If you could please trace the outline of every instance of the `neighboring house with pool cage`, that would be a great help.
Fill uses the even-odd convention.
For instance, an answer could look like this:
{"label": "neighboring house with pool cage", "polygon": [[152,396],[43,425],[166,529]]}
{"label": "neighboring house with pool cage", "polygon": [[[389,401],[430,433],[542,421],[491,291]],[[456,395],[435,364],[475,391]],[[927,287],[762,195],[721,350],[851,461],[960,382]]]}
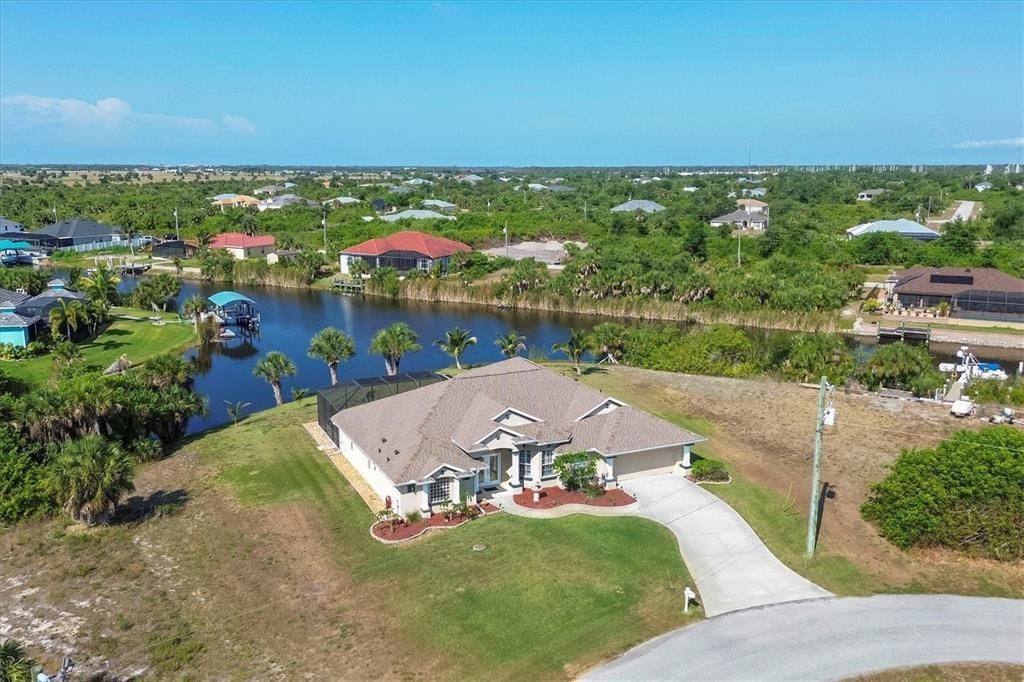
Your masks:
{"label": "neighboring house with pool cage", "polygon": [[689,472],[692,446],[705,439],[530,361],[519,357],[466,371],[449,380],[443,380],[341,410],[320,425],[349,462],[383,500],[399,514],[418,512],[428,516],[446,501],[475,500],[493,493],[559,484],[553,463],[560,454],[585,450],[596,455],[598,476],[610,485],[634,477],[676,471]]}

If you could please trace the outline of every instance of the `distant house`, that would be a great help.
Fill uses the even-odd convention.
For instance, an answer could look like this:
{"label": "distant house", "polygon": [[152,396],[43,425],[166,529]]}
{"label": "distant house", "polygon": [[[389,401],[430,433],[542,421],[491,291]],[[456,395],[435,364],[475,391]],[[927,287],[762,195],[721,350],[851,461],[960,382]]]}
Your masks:
{"label": "distant house", "polygon": [[430,219],[455,220],[455,217],[438,213],[434,211],[422,209],[408,209],[400,212],[381,216],[381,220],[388,222],[395,222],[403,220],[417,220]]}
{"label": "distant house", "polygon": [[237,195],[215,200],[211,202],[211,206],[219,207],[222,213],[227,208],[253,207],[258,206],[260,200],[255,197],[246,195]]}
{"label": "distant house", "polygon": [[267,263],[271,265],[282,263],[286,263],[296,258],[301,255],[301,251],[296,249],[279,249],[267,254],[266,259]]}
{"label": "distant house", "polygon": [[547,185],[540,183],[529,183],[527,186],[528,189],[532,191],[546,191],[550,189]]}
{"label": "distant house", "polygon": [[415,177],[405,181],[403,184],[411,186],[428,186],[433,184],[433,182],[429,180]]}
{"label": "distant house", "polygon": [[57,248],[65,249],[79,247],[97,247],[120,244],[122,240],[122,229],[117,226],[103,224],[87,218],[76,217],[43,227],[28,233],[28,235],[37,235],[50,238]]}
{"label": "distant house", "polygon": [[937,239],[941,236],[939,232],[908,219],[900,219],[892,220],[880,220],[858,225],[847,230],[847,239],[853,239],[867,234],[878,233],[895,233],[910,239],[922,241],[931,241]]}
{"label": "distant house", "polygon": [[700,189],[699,188],[694,186],[687,186],[682,188],[682,191],[688,193],[692,193],[696,192]]}
{"label": "distant house", "polygon": [[429,209],[436,209],[448,213],[456,212],[458,208],[456,204],[441,200],[433,199],[426,199],[421,202],[421,205]]}
{"label": "distant house", "polygon": [[394,207],[381,198],[375,198],[370,203],[372,209],[379,214],[387,213],[393,211]]}
{"label": "distant house", "polygon": [[767,203],[756,199],[750,198],[752,199],[740,199],[736,201],[736,204],[739,209],[747,211],[751,213],[767,213],[769,206]]}
{"label": "distant house", "polygon": [[1024,323],[1024,281],[992,268],[918,267],[896,274],[891,296],[898,307],[912,309],[936,307],[942,303],[950,305],[950,317],[975,319],[1006,320]]}
{"label": "distant house", "polygon": [[268,199],[260,200],[257,205],[258,211],[276,210],[295,205],[303,205],[310,208],[321,208],[318,202],[304,198],[294,194],[283,194]]}
{"label": "distant house", "polygon": [[974,189],[979,192],[982,192],[990,190],[993,188],[993,183],[986,181],[974,185]]}
{"label": "distant house", "polygon": [[269,195],[271,196],[285,190],[286,188],[282,186],[271,184],[273,185],[264,186],[253,190],[253,194],[258,195]]}
{"label": "distant house", "polygon": [[412,193],[413,189],[407,186],[399,185],[391,186],[388,188],[388,192],[394,194],[404,195]]}
{"label": "distant house", "polygon": [[618,213],[633,213],[640,211],[650,214],[660,212],[666,210],[665,207],[651,200],[635,199],[623,203],[611,208],[610,211]]}
{"label": "distant house", "polygon": [[480,182],[484,180],[484,177],[474,174],[466,174],[458,178],[459,181],[471,184],[475,184]]}
{"label": "distant house", "polygon": [[555,193],[570,193],[575,191],[574,188],[563,184],[552,184],[548,186],[548,191]]}
{"label": "distant house", "polygon": [[345,196],[338,197],[324,201],[324,205],[337,206],[349,206],[361,203],[361,199]]}
{"label": "distant house", "polygon": [[0,234],[5,233],[13,233],[25,231],[24,225],[20,223],[10,220],[4,216],[0,216]]}
{"label": "distant house", "polygon": [[[232,198],[239,195],[233,193],[222,193],[209,198],[214,202]],[[259,193],[258,189],[255,193]]]}
{"label": "distant house", "polygon": [[873,189],[867,189],[860,192],[857,196],[857,201],[872,201],[882,194],[886,192],[886,190],[881,188],[877,188]]}
{"label": "distant house", "polygon": [[198,251],[198,245],[179,239],[171,239],[162,241],[153,245],[152,250],[152,255],[157,257],[170,258],[194,258]]}
{"label": "distant house", "polygon": [[710,221],[710,225],[714,227],[731,226],[736,229],[762,231],[767,229],[769,223],[769,219],[767,213],[760,211],[749,211],[745,209],[739,209],[730,213],[715,218]]}
{"label": "distant house", "polygon": [[743,195],[748,197],[757,198],[766,196],[767,192],[767,188],[761,187],[746,189],[745,187],[742,191]]}
{"label": "distant house", "polygon": [[371,239],[343,250],[340,255],[341,273],[349,274],[354,263],[358,261],[364,262],[372,269],[383,267],[392,267],[402,272],[414,270],[429,271],[438,263],[443,273],[447,273],[451,256],[459,252],[467,252],[473,250],[469,246],[460,242],[416,231],[401,231],[384,238]]}
{"label": "distant house", "polygon": [[231,253],[233,257],[239,260],[264,257],[275,250],[275,238],[271,235],[250,236],[240,233],[229,232],[216,235],[210,240],[209,249],[223,249]]}

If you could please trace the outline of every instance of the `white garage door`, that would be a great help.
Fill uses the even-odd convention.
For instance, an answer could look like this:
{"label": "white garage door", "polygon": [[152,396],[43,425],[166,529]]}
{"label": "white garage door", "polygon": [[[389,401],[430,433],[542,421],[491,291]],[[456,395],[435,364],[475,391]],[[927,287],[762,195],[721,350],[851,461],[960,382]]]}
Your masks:
{"label": "white garage door", "polygon": [[620,480],[638,476],[670,472],[677,461],[681,448],[668,448],[623,455],[614,458],[614,475]]}

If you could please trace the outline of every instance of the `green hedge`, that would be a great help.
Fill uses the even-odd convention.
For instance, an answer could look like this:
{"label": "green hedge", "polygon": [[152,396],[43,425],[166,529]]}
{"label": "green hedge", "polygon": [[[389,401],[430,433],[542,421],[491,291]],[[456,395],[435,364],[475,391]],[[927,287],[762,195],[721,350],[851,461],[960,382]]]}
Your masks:
{"label": "green hedge", "polygon": [[730,477],[725,464],[717,460],[709,459],[698,459],[693,464],[691,470],[691,474],[696,481],[728,481]]}

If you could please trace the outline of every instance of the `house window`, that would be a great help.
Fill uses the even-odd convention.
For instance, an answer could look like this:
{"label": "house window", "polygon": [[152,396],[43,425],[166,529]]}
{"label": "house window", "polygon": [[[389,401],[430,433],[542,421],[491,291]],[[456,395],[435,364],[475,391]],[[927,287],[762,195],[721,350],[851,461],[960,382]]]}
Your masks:
{"label": "house window", "polygon": [[429,500],[431,504],[437,504],[450,499],[449,487],[451,479],[446,477],[433,480],[429,487]]}
{"label": "house window", "polygon": [[554,477],[555,473],[553,468],[554,454],[553,449],[549,448],[543,451],[542,456],[542,478],[547,478]]}
{"label": "house window", "polygon": [[532,478],[532,462],[530,454],[525,450],[521,450],[519,454],[519,476],[521,482],[529,478]]}
{"label": "house window", "polygon": [[432,268],[432,263],[430,258],[420,258],[418,261],[418,266],[419,270],[424,271],[428,271]]}

